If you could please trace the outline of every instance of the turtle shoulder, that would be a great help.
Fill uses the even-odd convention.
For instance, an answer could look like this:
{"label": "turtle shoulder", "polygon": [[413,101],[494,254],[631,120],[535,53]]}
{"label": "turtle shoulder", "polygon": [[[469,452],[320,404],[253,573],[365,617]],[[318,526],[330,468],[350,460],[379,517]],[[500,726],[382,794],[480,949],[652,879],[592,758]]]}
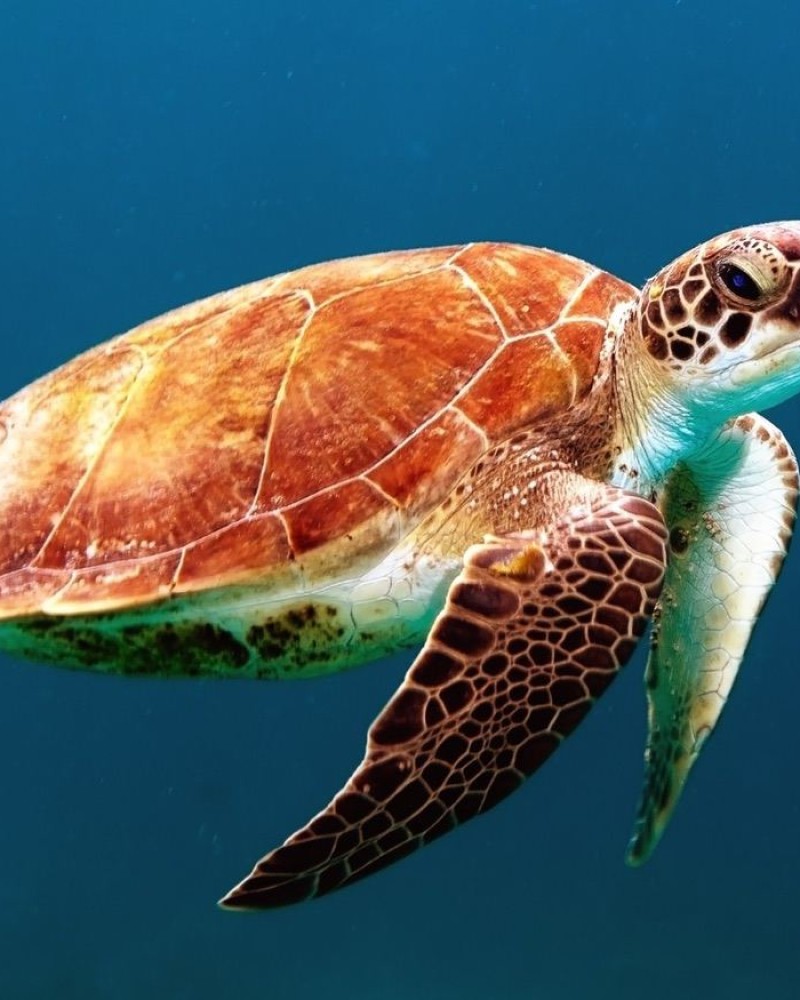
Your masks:
{"label": "turtle shoulder", "polygon": [[444,500],[481,453],[521,429],[551,419],[590,391],[609,314],[615,304],[633,295],[632,287],[587,264],[554,252],[506,244],[484,243],[368,256],[315,265],[251,284],[172,311],[80,356],[14,395],[0,409],[0,617],[113,610],[178,594],[267,580],[330,580],[358,559],[380,555]]}

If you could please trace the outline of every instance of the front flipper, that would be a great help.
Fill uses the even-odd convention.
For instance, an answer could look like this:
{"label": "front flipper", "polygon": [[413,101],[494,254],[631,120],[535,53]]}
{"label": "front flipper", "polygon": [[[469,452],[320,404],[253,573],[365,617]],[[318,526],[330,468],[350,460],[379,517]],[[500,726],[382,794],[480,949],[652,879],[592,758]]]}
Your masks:
{"label": "front flipper", "polygon": [[782,567],[792,532],[798,493],[798,468],[793,454],[779,430],[762,418],[750,414],[728,424],[714,443],[688,466],[680,466],[668,482],[663,507],[670,534],[670,559],[656,618],[646,675],[649,729],[644,790],[628,855],[628,862],[639,865],[649,856],[664,830],[692,766],[723,710],[757,618]]}
{"label": "front flipper", "polygon": [[666,530],[658,510],[647,501],[617,489],[581,483],[591,502],[574,507],[547,532],[526,532],[488,540],[470,548],[427,641],[399,689],[370,729],[365,759],[333,802],[286,842],[260,861],[251,874],[221,901],[231,908],[269,908],[322,895],[388,865],[500,801],[546,760],[573,729],[630,656],[658,597],[666,555]]}

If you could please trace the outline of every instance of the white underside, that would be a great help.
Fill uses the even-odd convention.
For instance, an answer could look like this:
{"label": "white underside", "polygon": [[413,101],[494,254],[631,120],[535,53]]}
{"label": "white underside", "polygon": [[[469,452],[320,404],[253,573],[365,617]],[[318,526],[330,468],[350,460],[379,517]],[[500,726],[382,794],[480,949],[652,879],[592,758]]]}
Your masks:
{"label": "white underside", "polygon": [[349,616],[354,639],[361,630],[397,629],[398,624],[407,623],[413,630],[416,623],[429,619],[442,606],[446,589],[461,567],[461,560],[416,554],[405,540],[378,563],[360,576],[342,578],[322,587],[292,589],[288,592],[260,591],[256,588],[224,590],[201,595],[194,604],[221,621],[251,623],[254,617],[265,612],[277,616],[298,606],[310,603],[336,606]]}

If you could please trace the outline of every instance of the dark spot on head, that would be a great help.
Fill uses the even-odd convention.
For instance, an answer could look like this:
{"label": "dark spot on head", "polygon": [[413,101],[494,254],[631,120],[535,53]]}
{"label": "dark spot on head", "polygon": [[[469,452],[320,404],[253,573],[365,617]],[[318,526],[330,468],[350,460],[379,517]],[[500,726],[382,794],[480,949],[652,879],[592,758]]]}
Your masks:
{"label": "dark spot on head", "polygon": [[673,340],[670,344],[670,351],[673,357],[681,361],[688,361],[694,354],[694,346],[691,342],[683,340]]}
{"label": "dark spot on head", "polygon": [[742,343],[746,338],[751,326],[752,318],[749,314],[743,313],[733,313],[724,323],[720,334],[723,344],[729,347],[733,347]]}
{"label": "dark spot on head", "polygon": [[660,330],[663,329],[665,324],[659,301],[652,301],[648,304],[646,315],[650,324]]}
{"label": "dark spot on head", "polygon": [[755,425],[755,422],[752,416],[748,414],[741,417],[736,421],[737,425],[746,433],[750,433]]}
{"label": "dark spot on head", "polygon": [[681,322],[686,318],[686,310],[681,300],[679,290],[673,287],[666,290],[661,299],[667,319],[672,323]]}
{"label": "dark spot on head", "polygon": [[691,304],[706,287],[705,281],[701,280],[687,280],[682,287],[683,295],[687,303]]}
{"label": "dark spot on head", "polygon": [[685,325],[678,328],[676,332],[678,336],[688,340],[695,340],[696,336],[696,328],[690,325]]}
{"label": "dark spot on head", "polygon": [[719,297],[713,290],[709,289],[696,304],[694,312],[696,318],[702,325],[709,326],[715,325],[721,317],[722,313],[722,309]]}
{"label": "dark spot on head", "polygon": [[645,336],[645,344],[648,351],[652,356],[658,360],[664,360],[668,355],[668,345],[665,337],[648,327]]}
{"label": "dark spot on head", "polygon": [[791,240],[787,239],[782,239],[780,247],[784,257],[788,261],[792,261],[800,260],[800,241],[792,234]]}
{"label": "dark spot on head", "polygon": [[698,360],[702,364],[706,364],[713,360],[718,355],[719,351],[718,347],[714,344],[709,344],[700,355]]}

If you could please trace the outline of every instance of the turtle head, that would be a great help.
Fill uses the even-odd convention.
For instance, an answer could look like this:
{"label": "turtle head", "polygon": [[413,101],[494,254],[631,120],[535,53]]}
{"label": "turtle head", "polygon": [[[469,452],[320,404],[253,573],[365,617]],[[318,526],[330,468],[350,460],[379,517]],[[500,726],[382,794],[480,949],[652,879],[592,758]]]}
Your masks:
{"label": "turtle head", "polygon": [[682,458],[704,444],[728,420],[752,410],[773,406],[800,391],[800,222],[784,222],[748,227],[719,236],[689,251],[659,272],[644,286],[636,306],[626,314],[616,370],[624,436],[643,481],[657,481]]}
{"label": "turtle head", "polygon": [[747,411],[774,405],[800,390],[800,222],[785,222],[750,227],[722,235],[693,249],[662,270],[645,285],[639,304],[638,327],[645,349],[667,381],[712,422],[717,423]]}

